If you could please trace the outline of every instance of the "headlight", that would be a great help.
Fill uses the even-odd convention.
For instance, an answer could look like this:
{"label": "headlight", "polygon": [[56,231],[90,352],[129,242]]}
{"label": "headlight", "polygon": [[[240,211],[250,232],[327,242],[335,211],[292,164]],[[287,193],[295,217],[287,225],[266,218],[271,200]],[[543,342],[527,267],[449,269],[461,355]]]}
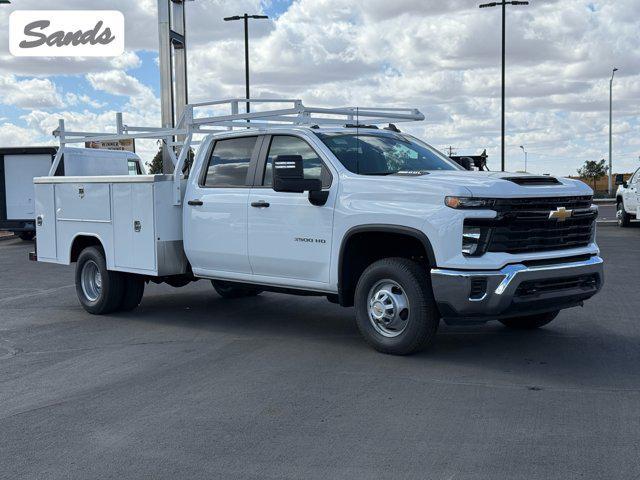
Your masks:
{"label": "headlight", "polygon": [[445,199],[445,205],[451,208],[458,209],[489,209],[493,208],[496,199],[486,198],[458,197],[456,196],[446,196]]}
{"label": "headlight", "polygon": [[479,227],[469,227],[465,226],[463,229],[462,248],[462,253],[466,255],[472,256],[478,253],[478,248],[480,244],[482,236],[482,229]]}

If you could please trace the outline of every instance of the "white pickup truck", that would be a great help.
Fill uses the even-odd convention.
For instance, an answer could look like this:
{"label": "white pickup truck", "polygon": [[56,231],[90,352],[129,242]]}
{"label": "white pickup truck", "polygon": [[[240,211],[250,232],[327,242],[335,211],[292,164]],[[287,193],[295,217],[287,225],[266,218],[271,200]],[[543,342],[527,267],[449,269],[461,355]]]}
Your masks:
{"label": "white pickup truck", "polygon": [[[32,258],[42,262],[76,265],[76,288],[81,305],[90,313],[101,314],[133,309],[140,303],[146,282],[164,282],[177,287],[199,279],[211,280],[216,291],[225,298],[259,295],[263,290],[325,297],[345,307],[354,306],[357,325],[365,340],[380,352],[407,355],[432,343],[441,319],[450,324],[480,323],[497,319],[508,327],[527,329],[543,326],[553,320],[561,309],[578,306],[598,292],[603,285],[603,265],[595,239],[596,207],[592,205],[592,192],[583,182],[547,176],[467,171],[425,143],[391,125],[384,130],[365,125],[315,126],[306,118],[304,125],[274,125],[257,121],[253,127],[211,134],[202,140],[187,178],[180,178],[180,164],[173,175],[48,177],[36,178],[37,252]],[[377,114],[377,120],[397,117]]]}
{"label": "white pickup truck", "polygon": [[623,182],[618,186],[616,194],[616,214],[619,227],[628,227],[632,219],[640,218],[640,167],[628,180]]}

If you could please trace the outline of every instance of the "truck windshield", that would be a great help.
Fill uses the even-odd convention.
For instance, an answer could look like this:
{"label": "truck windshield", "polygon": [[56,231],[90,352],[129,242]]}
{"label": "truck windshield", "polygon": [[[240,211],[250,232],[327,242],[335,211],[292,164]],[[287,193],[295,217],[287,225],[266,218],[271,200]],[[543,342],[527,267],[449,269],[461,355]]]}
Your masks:
{"label": "truck windshield", "polygon": [[330,132],[322,133],[316,132],[316,134],[346,168],[351,172],[363,175],[389,175],[399,173],[416,173],[437,170],[459,170],[460,168],[432,147],[410,136],[396,133],[358,133]]}

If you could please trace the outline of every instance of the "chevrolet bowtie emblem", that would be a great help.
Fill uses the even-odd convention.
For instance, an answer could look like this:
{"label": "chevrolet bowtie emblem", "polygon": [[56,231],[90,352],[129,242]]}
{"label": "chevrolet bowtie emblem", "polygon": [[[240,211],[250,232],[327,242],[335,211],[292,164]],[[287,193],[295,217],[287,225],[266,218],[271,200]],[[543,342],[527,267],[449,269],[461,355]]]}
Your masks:
{"label": "chevrolet bowtie emblem", "polygon": [[564,207],[558,207],[556,211],[551,211],[548,218],[551,219],[557,219],[557,221],[562,222],[566,220],[568,218],[572,217],[573,212],[572,210],[568,210]]}

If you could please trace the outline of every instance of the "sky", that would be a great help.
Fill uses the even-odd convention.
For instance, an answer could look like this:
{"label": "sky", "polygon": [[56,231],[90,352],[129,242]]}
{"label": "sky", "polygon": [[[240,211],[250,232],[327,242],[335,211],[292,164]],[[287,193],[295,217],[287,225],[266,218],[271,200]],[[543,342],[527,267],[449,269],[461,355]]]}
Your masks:
{"label": "sky", "polygon": [[[439,149],[463,155],[480,154],[486,147],[492,171],[500,168],[500,8],[477,9],[478,2],[467,0],[197,0],[187,3],[189,100],[195,102],[244,96],[244,67],[242,23],[222,21],[223,17],[247,12],[268,14],[269,20],[253,21],[250,26],[252,97],[300,98],[310,106],[391,106],[420,108],[427,120],[400,126]],[[528,152],[528,171],[570,176],[586,161],[608,158],[609,85],[612,67],[617,67],[613,90],[613,172],[631,172],[640,166],[640,0],[530,0],[530,6],[509,6],[507,15],[506,152],[507,170],[524,171],[523,145]],[[125,125],[160,126],[156,0],[110,0],[108,8],[125,13],[125,54],[114,58],[19,58],[10,56],[8,45],[8,18],[11,10],[41,9],[42,0],[15,0],[9,5],[0,5],[0,146],[55,144],[51,132],[62,117],[69,129],[104,131],[114,129],[115,112],[123,112]],[[106,9],[102,0],[59,0],[52,9]],[[140,156],[149,161],[157,147],[150,141],[138,143]]]}

